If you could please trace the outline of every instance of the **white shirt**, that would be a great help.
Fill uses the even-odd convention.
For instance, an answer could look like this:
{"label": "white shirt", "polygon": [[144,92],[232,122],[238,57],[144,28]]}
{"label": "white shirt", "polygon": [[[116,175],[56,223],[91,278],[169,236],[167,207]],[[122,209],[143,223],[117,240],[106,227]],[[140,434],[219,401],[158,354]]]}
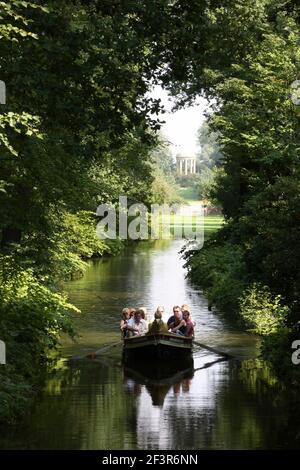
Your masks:
{"label": "white shirt", "polygon": [[136,323],[134,318],[131,318],[128,322],[128,326],[137,330],[139,331],[137,331],[132,332],[136,335],[140,335],[145,334],[148,330],[148,326],[147,322],[143,319],[141,319],[139,323]]}

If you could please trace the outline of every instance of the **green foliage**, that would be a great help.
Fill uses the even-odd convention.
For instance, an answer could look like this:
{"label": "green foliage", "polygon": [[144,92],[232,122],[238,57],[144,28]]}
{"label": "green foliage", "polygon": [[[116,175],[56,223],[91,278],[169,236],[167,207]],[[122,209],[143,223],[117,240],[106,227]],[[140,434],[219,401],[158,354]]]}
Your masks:
{"label": "green foliage", "polygon": [[222,168],[217,168],[215,167],[212,169],[206,167],[201,170],[200,175],[197,175],[197,182],[195,183],[198,191],[199,199],[205,199],[209,200],[213,203],[218,202],[214,200],[213,196],[217,183],[218,177],[222,172]]}
{"label": "green foliage", "polygon": [[86,267],[85,261],[93,257],[99,257],[105,255],[116,255],[120,252],[124,245],[120,240],[101,240],[97,237],[96,230],[96,217],[92,212],[80,211],[75,214],[67,213],[64,214],[61,225],[56,233],[50,255],[52,254],[52,267],[51,271],[52,275],[59,279],[65,279],[70,277],[74,274],[83,273]]}
{"label": "green foliage", "polygon": [[37,9],[46,12],[47,10],[41,6],[37,5],[34,3],[21,0],[10,0],[9,2],[1,1],[0,4],[1,11],[0,16],[0,40],[3,39],[10,42],[18,42],[24,38],[31,38],[38,39],[37,35],[31,32],[29,28],[31,22],[25,15],[26,10],[31,9]]}
{"label": "green foliage", "polygon": [[152,72],[147,57],[146,39],[137,40],[138,33],[131,25],[132,17],[131,12],[121,12],[112,17],[103,12],[98,2],[82,3],[76,2],[76,15],[73,14],[75,6],[72,0],[65,2],[53,0],[46,2],[47,9],[31,8],[23,2],[15,2],[16,14],[21,15],[22,8],[26,10],[26,26],[31,33],[28,38],[23,37],[17,42],[4,39],[0,54],[2,68],[1,77],[7,84],[8,98],[0,120],[2,140],[6,147],[1,158],[1,177],[0,212],[2,235],[2,245],[6,250],[11,242],[17,242],[35,232],[44,232],[49,210],[95,210],[99,201],[109,202],[117,195],[118,188],[129,188],[133,198],[144,199],[149,193],[152,178],[148,155],[154,141],[153,132],[155,125],[148,116],[148,112],[158,110],[158,103],[144,97],[147,87],[145,77]]}
{"label": "green foliage", "polygon": [[158,140],[156,145],[151,152],[151,158],[155,167],[159,169],[164,174],[170,176],[175,173],[175,164],[173,160],[172,154],[168,142],[163,135],[158,134]]}
{"label": "green foliage", "polygon": [[175,163],[174,165],[172,154],[165,138],[162,134],[158,134],[157,137],[156,144],[151,151],[149,155],[152,163],[152,174],[153,180],[151,184],[150,195],[150,203],[155,204],[172,204],[181,203],[182,199],[179,195],[179,188],[176,183],[175,176]]}
{"label": "green foliage", "polygon": [[205,120],[202,124],[198,130],[197,135],[197,140],[200,150],[197,156],[198,158],[198,165],[200,170],[200,174],[204,171],[206,171],[213,168],[221,163],[222,155],[218,144],[218,140],[219,134],[210,130],[209,121]]}
{"label": "green foliage", "polygon": [[197,176],[195,184],[199,194],[199,198],[209,200],[213,205],[218,205],[218,202],[214,196],[217,186],[218,180],[223,173],[222,165],[222,155],[218,141],[220,134],[211,130],[208,120],[205,120],[200,127],[197,134],[197,139],[200,150],[197,156],[198,158],[198,163],[199,173]]}
{"label": "green foliage", "polygon": [[188,274],[193,281],[202,286],[206,294],[211,305],[215,304],[218,309],[231,315],[238,315],[239,309],[239,300],[246,286],[246,267],[242,257],[242,251],[238,245],[234,246],[229,243],[220,246],[216,241],[217,234],[206,241],[203,249],[196,252],[186,252],[185,255]]}
{"label": "green foliage", "polygon": [[151,203],[158,204],[174,204],[181,203],[182,200],[178,193],[179,193],[179,189],[177,185],[173,176],[168,176],[163,173],[158,167],[154,174],[154,180],[151,187]]}
{"label": "green foliage", "polygon": [[[160,124],[152,117],[160,111],[160,102],[147,97],[151,84],[160,82],[178,97],[178,105],[188,102],[200,93],[214,100],[214,114],[209,125],[222,149],[224,171],[217,175],[212,195],[222,206],[229,225],[220,239],[189,259],[190,270],[200,282],[206,283],[210,298],[226,309],[235,309],[242,290],[256,280],[269,287],[273,296],[282,295],[290,309],[287,319],[288,327],[295,328],[299,320],[299,148],[299,109],[290,100],[290,85],[299,75],[299,7],[292,1],[278,3],[272,0],[241,0],[210,3],[160,0],[106,1],[44,0],[42,8],[35,2],[14,0],[0,3],[1,78],[7,85],[8,101],[0,110],[0,190],[1,272],[9,272],[7,260],[11,260],[11,273],[3,282],[0,315],[0,335],[12,345],[12,359],[22,368],[21,375],[31,376],[29,362],[37,369],[45,362],[46,350],[55,347],[60,330],[72,333],[68,318],[68,302],[54,290],[57,279],[84,269],[84,257],[118,251],[119,244],[108,245],[94,238],[94,218],[90,215],[102,201],[116,204],[120,194],[127,194],[130,202],[174,201],[173,180],[165,177],[171,170],[171,159],[162,148],[150,157]],[[211,268],[211,274],[202,273],[197,264]],[[214,154],[206,131],[208,155]]]}
{"label": "green foliage", "polygon": [[[218,293],[222,285],[225,293],[231,289],[233,304],[250,327],[265,337],[263,351],[280,369],[280,356],[288,343],[286,338],[298,333],[300,296],[299,285],[299,165],[299,107],[291,99],[291,84],[299,78],[300,63],[299,48],[299,6],[294,2],[278,3],[271,0],[266,2],[236,2],[228,10],[220,8],[211,13],[211,19],[225,21],[229,29],[248,18],[248,27],[240,31],[243,44],[233,48],[230,66],[211,64],[206,74],[209,84],[209,95],[214,98],[213,112],[209,121],[210,128],[215,134],[222,151],[222,170],[217,174],[210,196],[222,206],[227,226],[221,229],[215,248],[207,244],[200,254],[195,253],[188,261],[189,265],[199,264],[205,273],[193,266],[190,275],[205,283],[209,277],[209,293],[211,300],[226,311],[226,306]],[[235,250],[243,268],[241,272],[225,267],[221,259],[228,250]],[[200,89],[201,74],[185,88],[186,95],[193,94]],[[257,10],[257,24],[253,24],[255,6]],[[224,286],[224,272],[230,274]],[[285,360],[285,366],[291,368],[291,360]],[[236,259],[229,257],[228,262],[235,265]],[[230,19],[225,17],[229,10],[233,13]],[[235,15],[239,9],[241,15],[239,21]],[[192,66],[196,70],[196,61]],[[278,347],[281,353],[274,351]]]}
{"label": "green foliage", "polygon": [[7,365],[4,368],[3,365],[0,369],[0,423],[13,423],[24,414],[24,410],[28,409],[30,406],[34,395],[33,390],[29,383],[24,378],[21,374],[16,373],[14,367]]}
{"label": "green foliage", "polygon": [[[39,361],[46,358],[48,350],[56,348],[60,331],[73,335],[69,311],[78,311],[75,307],[68,303],[64,296],[52,290],[44,283],[35,277],[31,269],[25,269],[17,265],[11,256],[1,256],[0,285],[0,336],[7,343],[8,355],[8,360],[27,372],[34,371],[34,365],[33,360]],[[28,371],[25,364],[27,363]]]}
{"label": "green foliage", "polygon": [[49,352],[57,348],[59,336],[62,332],[74,337],[70,312],[79,312],[75,307],[68,303],[66,297],[49,288],[46,283],[35,277],[31,269],[24,269],[16,263],[12,256],[1,256],[0,263],[0,338],[6,343],[7,359],[7,365],[1,366],[0,375],[0,421],[13,421],[25,412],[29,405],[34,393],[32,388],[33,384],[37,385],[43,370],[49,362]]}
{"label": "green foliage", "polygon": [[[30,31],[30,21],[22,13],[29,9],[38,9],[41,11],[46,11],[45,9],[30,2],[13,0],[9,2],[0,2],[1,11],[0,16],[0,36],[1,44],[5,44],[3,52],[7,46],[12,47],[13,43],[18,43],[27,39],[38,39],[38,36]],[[12,157],[17,157],[18,153],[12,142],[11,135],[22,134],[29,136],[35,135],[40,138],[42,137],[38,128],[39,124],[39,117],[23,111],[17,112],[12,111],[4,112],[0,112],[0,144]],[[5,192],[5,188],[9,183],[0,180],[3,189],[2,192]],[[1,53],[1,59],[4,57]]]}
{"label": "green foliage", "polygon": [[276,333],[283,329],[286,323],[289,312],[289,308],[283,304],[281,295],[272,295],[268,287],[253,283],[243,294],[240,305],[240,311],[243,318],[250,329],[254,332],[260,335],[264,335],[264,336]]}
{"label": "green foliage", "polygon": [[261,353],[264,359],[268,360],[277,375],[291,386],[299,388],[299,365],[292,365],[291,357],[293,350],[291,346],[294,340],[299,339],[299,334],[298,334],[284,327],[284,329],[280,329],[275,333],[264,336],[261,347]]}
{"label": "green foliage", "polygon": [[[0,267],[7,276],[9,259],[12,264],[10,274],[1,287],[0,322],[0,338],[7,341],[10,366],[6,381],[11,399],[19,394],[18,387],[14,387],[14,370],[21,374],[20,383],[33,384],[47,362],[47,350],[56,347],[60,331],[73,335],[68,313],[71,307],[57,291],[57,282],[85,269],[85,260],[93,256],[118,253],[123,245],[120,241],[101,241],[97,239],[95,213],[98,204],[102,202],[116,203],[120,194],[127,194],[129,202],[150,202],[153,170],[150,153],[156,141],[154,133],[158,126],[149,116],[159,110],[159,103],[144,96],[155,71],[154,62],[158,63],[148,39],[138,27],[136,14],[128,4],[110,14],[101,2],[93,2],[46,0],[41,7],[34,2],[13,0],[9,2],[0,2],[1,78],[7,85],[7,103],[0,108]],[[15,408],[8,406],[13,414]]]}
{"label": "green foliage", "polygon": [[180,196],[184,201],[189,203],[193,201],[199,201],[199,197],[197,191],[196,186],[192,185],[194,186],[181,186],[179,189],[179,194]]}
{"label": "green foliage", "polygon": [[192,174],[184,175],[178,175],[180,174],[176,175],[176,183],[181,186],[184,187],[188,188],[189,187],[194,188],[196,184],[197,180],[197,179],[196,175]]}

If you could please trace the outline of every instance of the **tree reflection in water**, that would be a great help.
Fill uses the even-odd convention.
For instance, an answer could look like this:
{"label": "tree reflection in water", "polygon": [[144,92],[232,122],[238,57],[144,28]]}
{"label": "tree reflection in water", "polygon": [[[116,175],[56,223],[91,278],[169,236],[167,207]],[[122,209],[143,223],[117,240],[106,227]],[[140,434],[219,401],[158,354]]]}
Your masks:
{"label": "tree reflection in water", "polygon": [[[299,397],[277,380],[267,366],[255,360],[241,361],[214,362],[217,358],[196,357],[192,368],[167,376],[163,375],[164,370],[160,370],[160,374],[127,368],[113,361],[80,361],[76,363],[64,363],[48,381],[44,392],[35,408],[19,428],[5,429],[0,438],[0,448],[55,449],[238,449],[299,447],[300,411]],[[215,362],[210,367],[206,364]]]}

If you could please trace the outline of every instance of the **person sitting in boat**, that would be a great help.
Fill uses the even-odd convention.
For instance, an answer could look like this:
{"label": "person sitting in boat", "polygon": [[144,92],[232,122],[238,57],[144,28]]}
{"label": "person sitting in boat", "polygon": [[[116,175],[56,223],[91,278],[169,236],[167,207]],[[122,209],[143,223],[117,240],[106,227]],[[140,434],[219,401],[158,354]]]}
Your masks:
{"label": "person sitting in boat", "polygon": [[177,323],[182,320],[182,316],[181,309],[178,305],[173,307],[173,315],[169,317],[168,322],[167,320],[167,324],[170,330],[176,321]]}
{"label": "person sitting in boat", "polygon": [[133,317],[136,310],[136,309],[131,307],[129,308],[130,314],[130,318],[132,318]]}
{"label": "person sitting in boat", "polygon": [[150,323],[148,331],[146,334],[149,335],[160,333],[168,333],[168,327],[166,323],[162,320],[162,312],[160,307],[158,307],[154,315],[154,322]]}
{"label": "person sitting in boat", "polygon": [[191,317],[191,315],[190,311],[186,310],[183,310],[182,313],[183,320],[185,323],[185,336],[190,337],[194,337],[194,323]]}
{"label": "person sitting in boat", "polygon": [[165,310],[163,306],[158,306],[156,310],[156,312],[161,313],[162,318],[165,312]]}
{"label": "person sitting in boat", "polygon": [[128,308],[124,308],[122,311],[122,318],[120,324],[120,326],[121,334],[123,338],[127,336],[128,334],[127,326],[130,318],[130,309]]}
{"label": "person sitting in boat", "polygon": [[134,312],[134,316],[128,321],[127,325],[127,329],[129,333],[129,336],[141,336],[145,334],[148,330],[148,326],[146,320],[143,319],[143,312],[138,309]]}
{"label": "person sitting in boat", "polygon": [[182,314],[181,309],[178,305],[173,307],[173,315],[169,318],[167,323],[169,331],[181,335],[185,335],[185,322],[182,318]]}
{"label": "person sitting in boat", "polygon": [[193,323],[194,328],[196,325],[196,323],[193,318],[192,315],[190,307],[186,304],[184,304],[181,306],[181,310],[182,312],[184,311],[188,311],[190,314],[190,319]]}
{"label": "person sitting in boat", "polygon": [[171,324],[171,332],[180,335],[189,337],[193,337],[194,335],[194,322],[192,321],[190,312],[188,310],[185,310],[181,311],[182,316],[180,320],[179,316],[175,317],[175,322]]}
{"label": "person sitting in boat", "polygon": [[147,309],[144,307],[140,307],[139,309],[142,313],[142,319],[147,321]]}

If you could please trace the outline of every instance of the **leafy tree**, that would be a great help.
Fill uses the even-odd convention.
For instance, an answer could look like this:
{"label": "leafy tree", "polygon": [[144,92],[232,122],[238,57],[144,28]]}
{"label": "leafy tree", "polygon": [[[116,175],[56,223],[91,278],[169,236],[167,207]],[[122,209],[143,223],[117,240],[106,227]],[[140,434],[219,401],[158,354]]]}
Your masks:
{"label": "leafy tree", "polygon": [[221,162],[222,155],[217,141],[218,135],[217,133],[210,130],[208,121],[206,119],[202,124],[198,130],[197,135],[197,140],[200,150],[197,156],[199,163],[198,163],[200,171],[207,168],[210,169],[217,165]]}
{"label": "leafy tree", "polygon": [[[221,290],[227,288],[224,305],[234,302],[237,307],[245,289],[256,282],[269,289],[272,299],[279,295],[282,303],[287,305],[286,325],[294,335],[299,323],[299,155],[299,110],[290,98],[290,85],[299,76],[299,6],[295,0],[280,2],[273,0],[219,0],[214,2],[177,0],[134,0],[127,2],[112,0],[52,0],[0,2],[0,72],[8,91],[7,104],[0,109],[0,209],[1,252],[0,268],[11,266],[9,280],[2,278],[3,286],[0,310],[0,336],[23,350],[22,390],[6,376],[6,407],[12,411],[11,390],[21,395],[32,378],[29,364],[46,364],[48,347],[55,347],[59,331],[71,331],[68,321],[69,304],[56,290],[57,277],[82,266],[82,257],[114,248],[100,245],[88,232],[94,221],[91,215],[99,202],[117,203],[118,195],[125,191],[131,201],[151,202],[153,194],[163,193],[163,199],[171,197],[164,177],[171,167],[170,158],[162,157],[166,149],[160,149],[150,156],[161,124],[152,116],[160,111],[160,102],[148,97],[147,92],[153,84],[161,83],[177,97],[178,106],[191,102],[199,93],[212,100],[214,111],[211,127],[222,149],[224,171],[218,173],[213,195],[222,206],[228,224],[204,251],[190,258],[195,272],[199,273],[197,266],[213,266],[211,300],[221,299]],[[219,256],[232,266],[222,270],[218,265]],[[21,377],[12,369],[10,377],[16,381]],[[35,341],[25,345],[31,330]],[[73,238],[82,237],[78,244]]]}
{"label": "leafy tree", "polygon": [[[291,99],[291,85],[299,75],[299,9],[295,2],[278,3],[272,1],[261,3],[264,9],[262,35],[259,41],[241,57],[233,61],[231,66],[213,79],[212,87],[215,100],[215,112],[210,121],[213,130],[218,133],[218,141],[222,148],[223,160],[223,170],[219,175],[212,194],[222,206],[227,223],[215,241],[220,257],[228,253],[228,246],[238,246],[240,260],[246,268],[242,274],[229,270],[229,278],[223,287],[225,298],[230,288],[236,310],[247,310],[247,321],[252,320],[262,334],[267,335],[265,327],[271,314],[276,325],[280,320],[281,330],[276,333],[283,338],[282,347],[287,344],[287,337],[292,338],[299,329],[299,220],[297,213],[299,206],[299,109]],[[191,267],[191,277],[196,273],[194,266],[202,266],[202,271],[210,271],[211,263],[215,258],[215,245],[208,245],[200,254],[190,255],[188,263]],[[212,301],[222,306],[224,303],[218,294],[224,269],[215,265],[209,290]],[[268,357],[273,357],[279,368],[278,355],[269,354],[270,349],[278,347],[279,341],[270,342],[268,338]],[[260,291],[250,295],[248,289],[257,281],[260,285]],[[233,285],[240,286],[234,294]],[[258,313],[258,299],[262,310]],[[285,316],[281,318],[280,311],[285,311]]]}

